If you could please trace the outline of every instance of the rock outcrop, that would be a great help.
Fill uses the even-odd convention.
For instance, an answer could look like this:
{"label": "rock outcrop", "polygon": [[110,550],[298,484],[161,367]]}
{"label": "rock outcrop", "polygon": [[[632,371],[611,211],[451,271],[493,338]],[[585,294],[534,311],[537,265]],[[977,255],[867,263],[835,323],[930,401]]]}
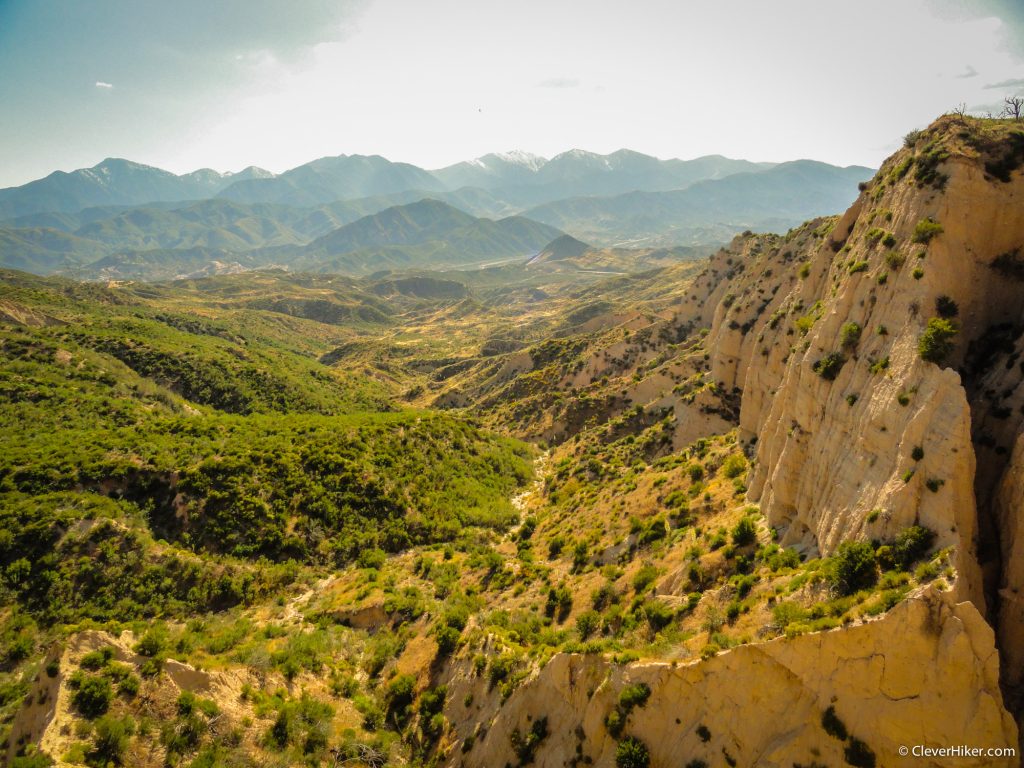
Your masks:
{"label": "rock outcrop", "polygon": [[[628,730],[648,744],[655,765],[682,764],[691,756],[742,765],[842,764],[844,747],[821,732],[821,712],[831,705],[853,733],[867,742],[883,765],[896,764],[899,745],[954,743],[1017,747],[1017,729],[1002,700],[1019,714],[1024,697],[1024,250],[1024,133],[1017,126],[944,117],[888,160],[844,216],[810,222],[784,236],[745,234],[714,256],[666,327],[669,336],[704,327],[708,374],[721,404],[700,411],[729,415],[728,399],[740,401],[735,420],[753,463],[748,492],[784,544],[811,556],[832,554],[845,540],[890,540],[912,524],[934,530],[938,547],[954,549],[958,574],[951,598],[917,597],[877,621],[815,635],[743,647],[707,661],[674,668],[660,665],[609,666],[594,658],[559,657],[493,713],[462,761],[465,765],[516,764],[511,748],[539,717],[547,717],[548,740],[536,755],[538,765],[612,764],[616,744],[602,724],[623,683],[641,681],[653,689],[648,707],[635,715]],[[656,343],[644,354],[651,360],[669,346]],[[707,743],[694,734],[701,723],[713,734]],[[687,403],[675,402],[677,419],[689,417]],[[975,765],[1018,765],[986,757]],[[467,678],[455,682],[468,690],[482,685]],[[601,373],[594,361],[585,368],[589,377]]]}
{"label": "rock outcrop", "polygon": [[[900,764],[900,747],[964,745],[986,748],[1016,748],[1017,726],[1002,705],[992,631],[971,603],[954,603],[950,595],[927,592],[908,599],[882,619],[832,631],[736,648],[713,658],[688,664],[641,663],[618,667],[596,656],[558,655],[505,701],[466,665],[452,676],[449,719],[456,724],[462,749],[453,747],[446,764],[471,766],[522,765],[522,746],[535,723],[545,719],[532,758],[538,768],[585,764],[613,766],[619,741],[632,735],[648,747],[651,766],[686,765],[689,760],[744,766],[845,765],[848,749],[866,747],[880,766]],[[633,709],[619,738],[610,735],[606,722],[625,686],[645,683],[651,690],[645,705]],[[915,759],[920,766],[1017,766],[1016,758]],[[826,711],[833,713],[847,735],[842,739],[825,729]],[[468,716],[463,703],[471,695],[473,704]]]}

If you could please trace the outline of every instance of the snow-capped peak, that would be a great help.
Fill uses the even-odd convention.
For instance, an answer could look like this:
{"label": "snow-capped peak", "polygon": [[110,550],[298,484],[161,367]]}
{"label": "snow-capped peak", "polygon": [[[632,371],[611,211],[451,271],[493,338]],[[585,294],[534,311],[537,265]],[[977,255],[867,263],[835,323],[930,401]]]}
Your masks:
{"label": "snow-capped peak", "polygon": [[537,170],[547,162],[545,158],[534,154],[519,150],[512,150],[512,151],[493,153],[493,157],[509,164],[519,165],[527,168],[531,170]]}

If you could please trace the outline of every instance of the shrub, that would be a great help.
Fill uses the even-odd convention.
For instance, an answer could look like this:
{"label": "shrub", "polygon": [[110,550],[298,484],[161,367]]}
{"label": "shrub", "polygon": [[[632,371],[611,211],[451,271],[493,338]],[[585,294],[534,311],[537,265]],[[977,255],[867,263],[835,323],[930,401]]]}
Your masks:
{"label": "shrub", "polygon": [[649,750],[643,742],[634,737],[628,737],[618,744],[616,751],[616,768],[649,768],[650,764]]}
{"label": "shrub", "polygon": [[616,738],[622,733],[626,723],[626,718],[620,708],[615,708],[605,717],[605,727],[612,736]]}
{"label": "shrub", "polygon": [[386,554],[383,550],[376,548],[368,548],[361,551],[357,558],[357,563],[359,567],[365,568],[380,569],[386,562]]}
{"label": "shrub", "polygon": [[873,374],[878,374],[883,372],[889,368],[890,364],[890,360],[889,356],[886,356],[879,360],[872,362],[869,368],[869,372]]}
{"label": "shrub", "polygon": [[[43,752],[36,752],[26,755],[18,755],[14,756],[9,765],[12,768],[49,768],[54,765],[53,759]],[[83,760],[85,755],[80,753]],[[74,762],[81,762],[77,758]],[[65,762],[71,762],[66,758]]]}
{"label": "shrub", "polygon": [[959,331],[953,321],[943,318],[930,318],[927,327],[919,339],[918,348],[920,356],[924,361],[940,364],[952,351],[954,347],[953,340]]}
{"label": "shrub", "polygon": [[87,670],[96,671],[101,669],[107,665],[113,657],[114,653],[113,648],[107,647],[100,650],[93,651],[88,653],[83,656],[79,663],[80,667]]}
{"label": "shrub", "polygon": [[571,593],[567,587],[563,584],[556,588],[552,586],[549,590],[545,607],[545,614],[550,618],[555,618],[559,621],[563,621],[571,611],[573,602]]}
{"label": "shrub", "polygon": [[900,269],[906,261],[906,256],[898,251],[890,251],[885,254],[885,259],[886,263],[891,269],[896,270]]}
{"label": "shrub", "polygon": [[807,612],[797,603],[792,601],[780,601],[772,608],[773,623],[778,630],[783,631],[792,623],[804,620],[807,616]]}
{"label": "shrub", "polygon": [[840,332],[840,341],[843,348],[851,348],[856,347],[860,340],[862,332],[861,326],[855,322],[848,322],[843,325]]}
{"label": "shrub", "polygon": [[582,570],[587,566],[589,558],[588,547],[586,541],[579,541],[574,545],[572,569],[574,573]]}
{"label": "shrub", "polygon": [[865,240],[872,246],[883,240],[888,234],[885,230],[877,227],[871,227],[865,234]]}
{"label": "shrub", "polygon": [[602,611],[611,605],[616,604],[620,598],[613,582],[610,581],[605,583],[593,592],[591,597],[593,608],[598,611]]}
{"label": "shrub", "polygon": [[657,631],[663,628],[672,622],[674,618],[674,612],[672,608],[665,603],[655,600],[649,600],[644,603],[643,607],[644,615],[652,629]]}
{"label": "shrub", "polygon": [[651,544],[656,541],[663,539],[667,536],[668,532],[664,519],[659,516],[649,522],[641,531],[636,542],[641,546],[645,546]]}
{"label": "shrub", "polygon": [[649,698],[651,693],[650,687],[644,682],[625,686],[620,693],[619,700],[619,704],[628,714],[635,707],[643,707]]}
{"label": "shrub", "polygon": [[848,270],[850,274],[855,274],[867,271],[869,267],[869,263],[866,261],[858,261],[851,264]]}
{"label": "shrub", "polygon": [[[301,745],[304,753],[311,754],[322,751],[326,746],[334,711],[330,705],[303,693],[300,699],[282,703],[279,708],[278,715],[267,736],[269,743],[282,749],[291,744]],[[376,704],[364,697],[358,697],[355,703],[357,708],[364,717],[364,726],[369,730],[375,730],[383,722],[383,716]]]}
{"label": "shrub", "polygon": [[408,673],[396,677],[388,683],[385,696],[387,707],[387,712],[400,722],[406,721],[411,713],[411,708],[414,698],[416,683],[416,678]]}
{"label": "shrub", "polygon": [[599,628],[601,617],[595,610],[589,610],[579,615],[576,620],[576,628],[581,640],[586,640]]}
{"label": "shrub", "polygon": [[91,765],[98,766],[121,765],[131,737],[135,731],[135,724],[131,717],[118,718],[108,715],[97,721],[94,728],[94,744],[87,756],[87,762]]}
{"label": "shrub", "polygon": [[924,275],[924,270],[920,267],[915,267],[911,274],[912,274],[913,279],[918,280],[922,279]]}
{"label": "shrub", "polygon": [[920,446],[916,446],[912,449],[911,458],[915,461],[921,461],[924,457],[924,449]]}
{"label": "shrub", "polygon": [[902,531],[897,537],[892,546],[893,559],[895,564],[902,570],[907,570],[913,563],[926,555],[933,544],[936,534],[929,529],[922,526],[915,525]]}
{"label": "shrub", "polygon": [[160,656],[165,646],[167,640],[165,631],[158,627],[154,627],[147,631],[135,647],[135,651],[141,655],[152,658]]}
{"label": "shrub", "polygon": [[874,551],[868,542],[845,542],[839,546],[835,555],[829,561],[828,578],[834,588],[842,595],[850,595],[861,589],[873,586],[877,580],[877,566]]}
{"label": "shrub", "polygon": [[822,378],[830,381],[835,379],[846,361],[844,357],[838,352],[833,352],[815,362],[812,367],[813,371]]}
{"label": "shrub", "polygon": [[798,275],[800,279],[805,279],[809,276],[810,272],[810,266],[811,266],[809,262],[803,262],[798,271]]}
{"label": "shrub", "polygon": [[639,594],[645,591],[654,581],[657,578],[658,570],[654,565],[646,564],[641,567],[635,575],[632,582],[634,590]]}
{"label": "shrub", "polygon": [[562,551],[565,545],[565,540],[561,535],[557,535],[549,541],[548,550],[548,555],[549,559],[554,559],[558,557]]}
{"label": "shrub", "polygon": [[754,520],[749,517],[744,517],[737,523],[732,532],[732,542],[738,547],[747,546],[756,542],[756,526]]}
{"label": "shrub", "polygon": [[530,730],[524,738],[517,728],[510,735],[510,740],[514,751],[519,760],[519,766],[525,766],[532,763],[537,749],[549,734],[547,717],[539,717],[532,724]]}
{"label": "shrub", "polygon": [[438,646],[438,654],[444,656],[449,655],[455,651],[461,638],[461,634],[459,630],[445,623],[437,623],[434,628],[433,633]]}
{"label": "shrub", "polygon": [[913,243],[927,244],[936,236],[943,232],[943,227],[937,222],[930,218],[924,218],[915,227],[912,238]]}
{"label": "shrub", "polygon": [[86,718],[93,719],[106,713],[113,697],[113,691],[109,680],[103,677],[77,673],[71,680],[71,685],[75,689],[71,700],[75,706]]}
{"label": "shrub", "polygon": [[726,478],[733,479],[744,473],[747,467],[747,461],[743,455],[737,453],[729,456],[724,462],[722,466],[722,471]]}

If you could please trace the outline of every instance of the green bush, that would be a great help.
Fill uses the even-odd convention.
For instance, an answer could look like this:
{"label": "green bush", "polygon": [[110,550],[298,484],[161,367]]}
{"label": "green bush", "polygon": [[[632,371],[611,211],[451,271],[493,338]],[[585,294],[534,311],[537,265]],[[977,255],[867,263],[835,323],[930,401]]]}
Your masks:
{"label": "green bush", "polygon": [[443,656],[447,656],[454,652],[457,648],[461,637],[461,632],[457,629],[445,623],[439,623],[434,626],[433,634],[438,646],[438,653]]}
{"label": "green bush", "polygon": [[513,750],[519,760],[519,766],[527,766],[533,762],[537,748],[549,736],[549,731],[547,717],[539,717],[532,723],[529,731],[525,737],[516,729],[509,735]]}
{"label": "green bush", "polygon": [[9,764],[9,768],[49,768],[54,765],[54,761],[46,754],[38,751],[31,754],[21,755],[15,755]]}
{"label": "green bush", "polygon": [[877,580],[877,565],[873,548],[866,542],[844,542],[838,548],[835,555],[829,559],[828,578],[833,587],[842,595],[849,595],[874,585]]}
{"label": "green bush", "polygon": [[906,256],[898,251],[890,251],[885,254],[885,260],[890,269],[897,270],[903,266],[906,260]]}
{"label": "green bush", "polygon": [[646,683],[642,683],[631,684],[626,686],[621,690],[618,703],[621,708],[628,714],[636,707],[642,707],[646,705],[651,693],[650,687]]}
{"label": "green bush", "polygon": [[815,362],[812,367],[813,371],[824,379],[830,381],[836,378],[846,361],[842,354],[836,352],[832,352]]}
{"label": "green bush", "polygon": [[580,614],[576,620],[576,628],[581,640],[586,640],[599,628],[601,621],[601,615],[594,610],[589,610]]}
{"label": "green bush", "polygon": [[954,322],[948,319],[935,317],[930,319],[925,330],[919,338],[918,349],[921,358],[925,361],[940,364],[954,349],[954,339],[959,331]]}
{"label": "green bush", "polygon": [[658,631],[669,625],[675,618],[674,610],[668,605],[658,600],[647,600],[643,605],[643,613],[652,630]]}
{"label": "green bush", "polygon": [[86,757],[88,765],[100,768],[107,768],[111,765],[119,766],[123,764],[124,757],[130,740],[135,731],[135,724],[131,717],[118,718],[108,715],[98,720],[94,725],[93,744]]}
{"label": "green bush", "polygon": [[943,227],[937,222],[930,218],[924,218],[915,227],[912,237],[913,243],[927,244],[936,236],[943,232]]}
{"label": "green bush", "polygon": [[267,735],[267,743],[282,750],[289,745],[298,745],[306,755],[313,755],[323,752],[327,745],[327,740],[334,711],[330,705],[303,693],[300,699],[281,702],[278,706],[277,716]]}
{"label": "green bush", "polygon": [[651,564],[644,564],[637,572],[634,576],[632,581],[632,585],[637,594],[645,592],[658,576],[658,571],[657,567]]}
{"label": "green bush", "polygon": [[92,675],[86,675],[77,671],[70,680],[70,684],[74,691],[72,695],[72,703],[86,718],[94,719],[106,713],[113,698],[113,691],[110,681],[104,677]]}
{"label": "green bush", "polygon": [[722,470],[725,477],[729,479],[733,479],[743,474],[747,468],[747,462],[745,457],[739,453],[734,453],[727,457],[723,463]]}
{"label": "green bush", "polygon": [[856,347],[860,340],[862,332],[861,326],[855,322],[848,322],[843,325],[840,332],[840,342],[842,347],[847,349]]}
{"label": "green bush", "polygon": [[732,532],[732,540],[734,545],[738,547],[742,547],[750,545],[756,542],[756,525],[753,519],[749,517],[744,517],[737,523]]}
{"label": "green bush", "polygon": [[164,649],[166,642],[166,631],[161,628],[150,628],[135,646],[135,651],[143,656],[150,657],[158,657]]}
{"label": "green bush", "polygon": [[360,552],[357,558],[357,566],[364,568],[381,569],[386,562],[387,557],[385,552],[379,548],[371,547]]}
{"label": "green bush", "polygon": [[649,750],[643,742],[634,737],[628,737],[617,744],[615,762],[617,768],[649,768],[650,764]]}
{"label": "green bush", "polygon": [[894,564],[902,570],[908,570],[913,563],[927,555],[936,537],[935,532],[922,526],[914,525],[898,534],[892,546]]}
{"label": "green bush", "polygon": [[548,555],[549,559],[555,559],[560,555],[565,545],[565,540],[561,535],[556,535],[549,541],[548,550]]}
{"label": "green bush", "polygon": [[405,722],[411,714],[411,707],[415,696],[416,678],[408,673],[394,677],[388,684],[385,696],[387,712],[399,722]]}
{"label": "green bush", "polygon": [[571,611],[573,603],[572,594],[566,585],[557,586],[549,589],[545,606],[545,615],[550,618],[554,618],[559,622],[564,621]]}

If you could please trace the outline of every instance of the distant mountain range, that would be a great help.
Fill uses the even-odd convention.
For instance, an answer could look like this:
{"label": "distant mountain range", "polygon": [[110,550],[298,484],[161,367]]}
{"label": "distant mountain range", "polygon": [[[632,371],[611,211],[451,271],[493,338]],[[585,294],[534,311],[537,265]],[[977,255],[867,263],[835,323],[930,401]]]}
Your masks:
{"label": "distant mountain range", "polygon": [[121,159],[108,158],[92,168],[67,172],[57,171],[46,177],[18,187],[0,189],[0,220],[46,212],[76,212],[89,207],[112,205],[136,205],[153,202],[194,200],[212,197],[234,183],[274,177],[269,171],[252,167],[235,174],[223,174],[206,168],[180,176],[160,169]]}
{"label": "distant mountain range", "polygon": [[[805,160],[780,164],[761,172],[733,174],[723,179],[699,181],[683,189],[667,191],[636,191],[609,197],[573,197],[528,209],[523,215],[591,240],[670,244],[695,244],[717,239],[725,240],[745,228],[787,228],[802,220],[843,210],[855,197],[857,184],[873,176],[872,169],[855,166],[841,168],[818,162]],[[652,237],[653,232],[660,232],[660,237]]]}
{"label": "distant mountain range", "polygon": [[842,210],[857,196],[856,183],[871,177],[871,168],[841,168],[811,161],[772,164],[710,156],[687,161],[662,160],[625,149],[605,156],[574,149],[548,159],[520,152],[493,154],[433,171],[375,156],[345,155],[316,160],[278,175],[253,167],[231,175],[206,169],[181,175],[124,160],[109,159],[92,168],[54,174],[22,186],[0,190],[0,265],[37,272],[70,271],[88,277],[163,277],[272,263],[280,266],[363,274],[385,268],[451,266],[536,256],[542,247],[565,232],[600,248],[699,246],[723,242],[742,229],[785,229],[813,216]]}

